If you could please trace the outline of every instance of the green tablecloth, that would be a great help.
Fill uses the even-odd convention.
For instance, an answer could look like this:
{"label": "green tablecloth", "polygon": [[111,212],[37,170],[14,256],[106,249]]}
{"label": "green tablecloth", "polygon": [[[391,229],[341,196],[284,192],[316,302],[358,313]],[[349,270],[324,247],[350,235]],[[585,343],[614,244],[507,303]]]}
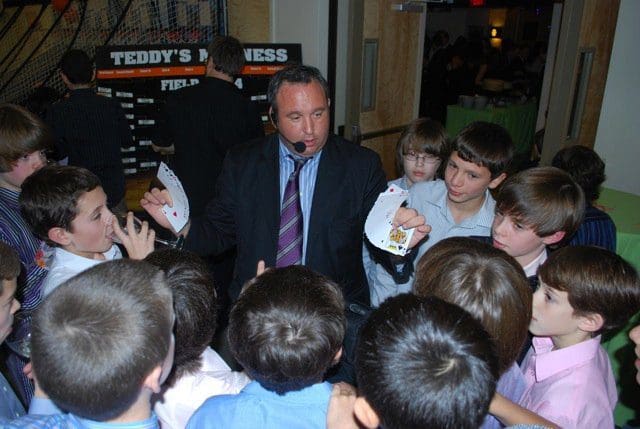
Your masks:
{"label": "green tablecloth", "polygon": [[521,155],[529,155],[531,150],[533,139],[535,132],[535,126],[537,115],[537,104],[532,102],[520,105],[514,105],[506,107],[497,107],[478,110],[466,108],[456,105],[451,105],[447,106],[446,130],[450,137],[454,136],[465,126],[474,121],[484,121],[498,124],[504,127],[510,134],[516,148],[516,154]]}
{"label": "green tablecloth", "polygon": [[[634,364],[635,358],[632,342],[628,339],[628,331],[640,322],[640,315],[636,315],[628,325],[609,340],[603,343],[603,347],[607,350],[611,361],[613,371],[618,385],[619,401],[615,411],[615,420],[617,425],[622,426],[628,421],[640,417],[640,386],[636,385]],[[640,270],[640,196],[619,191],[604,188],[597,203],[610,215],[616,225],[617,253]]]}

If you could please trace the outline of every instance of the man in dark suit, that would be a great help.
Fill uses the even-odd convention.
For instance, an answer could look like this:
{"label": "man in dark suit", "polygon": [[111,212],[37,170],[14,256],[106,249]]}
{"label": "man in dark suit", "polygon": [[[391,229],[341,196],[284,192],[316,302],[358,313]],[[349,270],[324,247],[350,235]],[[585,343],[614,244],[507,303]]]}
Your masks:
{"label": "man in dark suit", "polygon": [[234,84],[234,80],[241,72],[245,59],[242,45],[236,38],[229,36],[215,36],[207,48],[208,56],[205,68],[205,75],[197,85],[183,88],[170,94],[162,111],[162,120],[153,150],[163,151],[162,147],[169,148],[173,146],[175,151],[173,169],[181,181],[189,200],[191,213],[195,216],[202,214],[207,204],[214,196],[215,187],[210,184],[215,183],[221,171],[224,158],[229,148],[252,139],[264,136],[263,125],[256,105],[243,95]]}
{"label": "man in dark suit", "polygon": [[96,94],[93,88],[95,73],[93,62],[83,50],[73,49],[63,55],[60,64],[60,76],[69,90],[69,97],[52,105],[46,115],[46,121],[53,131],[56,139],[56,149],[60,158],[68,157],[69,165],[84,167],[97,175],[108,198],[108,208],[117,213],[126,213],[124,168],[121,157],[121,147],[131,147],[134,143],[124,111],[116,100]]}
{"label": "man in dark suit", "polygon": [[[294,65],[279,71],[270,82],[268,96],[271,105],[270,115],[279,133],[230,149],[217,185],[217,196],[208,205],[204,216],[192,219],[178,234],[186,236],[185,247],[200,254],[217,253],[235,244],[238,250],[235,275],[229,292],[234,300],[244,283],[255,275],[258,262],[264,260],[267,266],[276,266],[282,202],[286,184],[298,159],[306,161],[299,174],[299,193],[303,222],[302,252],[301,263],[329,277],[340,284],[347,300],[369,303],[369,293],[362,262],[362,245],[365,220],[377,197],[386,187],[386,179],[378,156],[373,152],[329,134],[329,112],[328,85],[318,70],[310,66]],[[161,210],[162,204],[172,202],[168,192],[155,189],[145,194],[141,204],[162,226],[169,228],[169,224]],[[401,209],[396,217],[397,223],[407,227],[418,227],[413,243],[424,237],[428,228],[413,209]]]}

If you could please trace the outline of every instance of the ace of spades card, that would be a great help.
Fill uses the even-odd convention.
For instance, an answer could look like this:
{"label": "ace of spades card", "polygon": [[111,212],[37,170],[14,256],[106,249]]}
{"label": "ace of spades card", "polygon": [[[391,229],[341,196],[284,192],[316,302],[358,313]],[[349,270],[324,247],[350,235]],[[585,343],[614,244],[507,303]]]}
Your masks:
{"label": "ace of spades card", "polygon": [[180,181],[173,171],[162,161],[158,170],[157,177],[164,186],[171,196],[173,203],[172,207],[166,204],[161,209],[169,221],[172,227],[175,231],[179,231],[185,226],[189,219],[190,212],[188,199]]}
{"label": "ace of spades card", "polygon": [[409,250],[407,247],[415,229],[405,229],[400,226],[396,228],[393,227],[393,220],[397,211],[406,200],[409,194],[406,190],[392,184],[386,191],[380,194],[368,216],[365,225],[365,233],[372,244],[379,248],[396,255],[404,256]]}

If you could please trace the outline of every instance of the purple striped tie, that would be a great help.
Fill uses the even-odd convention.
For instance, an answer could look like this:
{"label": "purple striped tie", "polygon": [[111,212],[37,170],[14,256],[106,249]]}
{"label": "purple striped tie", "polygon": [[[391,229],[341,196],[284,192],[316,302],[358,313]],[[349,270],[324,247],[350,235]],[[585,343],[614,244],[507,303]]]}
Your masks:
{"label": "purple striped tie", "polygon": [[302,167],[308,158],[303,159],[294,159],[295,167],[286,184],[282,204],[278,243],[278,248],[276,260],[276,267],[284,267],[301,263],[302,259],[303,227],[303,222],[299,191],[299,173]]}

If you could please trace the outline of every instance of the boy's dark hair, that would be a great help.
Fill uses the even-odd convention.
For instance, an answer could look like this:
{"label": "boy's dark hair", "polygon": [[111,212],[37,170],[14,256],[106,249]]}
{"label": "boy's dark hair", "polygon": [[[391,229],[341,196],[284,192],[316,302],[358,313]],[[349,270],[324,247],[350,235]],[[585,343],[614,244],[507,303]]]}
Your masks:
{"label": "boy's dark hair", "polygon": [[274,74],[269,83],[267,97],[273,113],[277,115],[278,109],[276,97],[280,88],[284,83],[297,84],[309,84],[315,81],[320,84],[327,100],[329,100],[329,88],[327,82],[318,69],[312,66],[297,64],[291,64]]}
{"label": "boy's dark hair", "polygon": [[605,165],[603,161],[596,152],[589,148],[579,145],[575,145],[560,150],[554,157],[551,165],[565,171],[577,182],[584,192],[586,201],[592,202],[598,199],[600,192],[600,185],[606,180],[605,171]]}
{"label": "boy's dark hair", "polygon": [[510,136],[506,129],[499,125],[481,121],[471,123],[462,129],[457,136],[453,139],[451,151],[457,151],[457,155],[465,161],[474,163],[480,166],[486,167],[491,172],[491,179],[494,179],[507,170],[512,160],[514,153],[514,145]]}
{"label": "boy's dark hair", "polygon": [[163,249],[152,252],[144,260],[164,270],[166,281],[172,292],[175,317],[175,344],[174,365],[164,385],[171,386],[180,378],[199,369],[201,365],[201,355],[211,342],[216,329],[216,295],[213,280],[207,267],[203,260],[192,252],[173,249]]}
{"label": "boy's dark hair", "polygon": [[581,188],[566,172],[554,167],[538,167],[522,171],[508,178],[500,188],[496,196],[496,212],[511,216],[517,222],[532,229],[540,237],[545,237],[560,231],[565,231],[565,239],[569,239],[581,224],[584,213],[584,195]]}
{"label": "boy's dark hair", "polygon": [[51,165],[44,167],[31,175],[23,183],[19,198],[21,214],[34,233],[48,244],[54,246],[59,246],[48,238],[48,233],[51,228],[59,227],[72,232],[72,222],[78,214],[78,201],[84,194],[102,185],[97,176],[88,170],[80,167]]}
{"label": "boy's dark hair", "polygon": [[19,276],[21,269],[21,264],[18,256],[14,249],[5,243],[0,241],[0,295],[4,293],[4,286],[3,281],[7,281],[15,279]]}
{"label": "boy's dark hair", "polygon": [[215,35],[207,48],[208,56],[215,65],[215,69],[232,77],[240,74],[245,62],[245,58],[242,45],[239,40],[231,36]]}
{"label": "boy's dark hair", "polygon": [[506,371],[514,362],[518,356],[527,337],[528,327],[531,319],[532,295],[531,288],[520,265],[514,258],[488,244],[466,237],[454,237],[440,241],[428,250],[418,263],[413,291],[420,296],[433,296],[459,306],[467,311],[480,321],[495,343],[500,373]]}
{"label": "boy's dark hair", "polygon": [[47,297],[35,311],[32,328],[32,358],[34,370],[42,389],[58,407],[84,418],[99,421],[106,421],[115,418],[130,408],[140,394],[144,380],[156,366],[162,365],[169,352],[173,319],[172,296],[161,271],[145,262],[126,259],[120,259],[99,264],[66,281]]}
{"label": "boy's dark hair", "polygon": [[63,56],[60,62],[60,69],[72,84],[90,84],[93,78],[93,62],[89,56],[83,51],[79,49],[73,49],[66,52]]}
{"label": "boy's dark hair", "polygon": [[13,164],[20,158],[36,151],[45,150],[51,147],[52,136],[49,129],[36,115],[21,107],[12,104],[4,103],[0,103],[0,172],[10,172],[13,168]]}
{"label": "boy's dark hair", "polygon": [[291,266],[284,268],[271,269],[247,283],[230,313],[229,320],[229,342],[232,353],[251,378],[257,381],[266,389],[280,394],[299,390],[321,381],[324,373],[332,364],[337,353],[341,348],[345,331],[346,320],[344,310],[344,301],[340,288],[327,278],[303,266]]}
{"label": "boy's dark hair", "polygon": [[401,177],[404,173],[403,162],[403,155],[411,150],[419,153],[423,152],[436,157],[442,161],[446,160],[449,155],[449,148],[445,130],[441,123],[435,120],[428,118],[417,118],[410,123],[403,131],[396,145],[396,167]]}
{"label": "boy's dark hair", "polygon": [[567,292],[569,302],[577,316],[593,313],[601,315],[604,321],[602,328],[593,334],[605,333],[618,330],[623,327],[634,314],[640,310],[640,281],[637,272],[634,267],[617,254],[595,246],[567,246],[550,253],[549,258],[538,270],[539,279],[551,288],[561,291]]}
{"label": "boy's dark hair", "polygon": [[386,429],[429,428],[478,428],[487,414],[489,405],[495,390],[498,373],[498,366],[492,342],[480,323],[468,313],[459,307],[434,297],[419,297],[409,294],[402,294],[388,299],[372,313],[362,329],[356,352],[356,369],[358,384],[361,393],[380,418],[381,426]]}

